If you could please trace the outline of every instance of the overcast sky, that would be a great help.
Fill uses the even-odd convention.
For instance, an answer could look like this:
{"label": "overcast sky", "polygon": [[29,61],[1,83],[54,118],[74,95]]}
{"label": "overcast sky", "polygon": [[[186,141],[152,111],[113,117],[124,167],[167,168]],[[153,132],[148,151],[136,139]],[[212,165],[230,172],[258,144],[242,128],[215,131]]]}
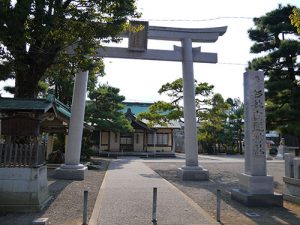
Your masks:
{"label": "overcast sky", "polygon": [[[194,63],[194,71],[195,79],[199,82],[207,82],[215,86],[214,93],[220,93],[226,98],[230,97],[234,98],[238,97],[243,101],[243,74],[248,61],[256,56],[249,54],[251,44],[246,31],[253,26],[252,18],[261,16],[272,10],[277,8],[279,4],[285,5],[290,4],[300,7],[300,0],[245,0],[241,1],[233,0],[211,0],[207,1],[201,0],[137,0],[138,9],[142,14],[142,19],[149,20],[149,25],[156,26],[182,27],[197,28],[228,26],[227,32],[219,38],[216,43],[193,43],[194,47],[201,46],[202,51],[218,53],[218,63],[214,64]],[[167,100],[166,96],[160,96],[157,92],[160,87],[167,82],[171,82],[178,78],[182,77],[181,62],[152,61],[119,59],[105,58],[106,70],[105,68],[106,76],[98,80],[102,83],[107,83],[112,86],[120,88],[120,93],[125,96],[127,101],[153,102],[159,100]],[[148,43],[148,48],[164,49],[173,49],[174,44],[180,46],[179,42],[156,41],[150,40]],[[5,96],[1,87],[4,83],[0,81],[0,92]],[[126,39],[119,46],[127,46]]]}

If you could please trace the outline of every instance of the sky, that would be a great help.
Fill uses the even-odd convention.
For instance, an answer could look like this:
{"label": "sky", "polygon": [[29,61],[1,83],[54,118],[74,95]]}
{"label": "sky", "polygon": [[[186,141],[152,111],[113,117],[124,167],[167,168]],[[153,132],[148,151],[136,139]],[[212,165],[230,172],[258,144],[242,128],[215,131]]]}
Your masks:
{"label": "sky", "polygon": [[[194,73],[195,79],[199,82],[207,82],[214,85],[214,93],[220,93],[225,99],[229,97],[234,98],[240,98],[243,102],[243,75],[248,62],[256,56],[249,53],[252,44],[248,37],[247,31],[254,26],[253,22],[253,18],[263,16],[268,12],[277,8],[279,4],[285,5],[289,4],[300,7],[300,0],[245,0],[241,1],[237,0],[211,0],[207,1],[201,0],[137,0],[137,5],[138,11],[142,13],[141,20],[149,20],[149,26],[158,26],[200,28],[227,26],[227,32],[214,43],[194,43],[192,47],[201,47],[202,52],[212,52],[218,54],[218,64],[194,63]],[[120,94],[125,95],[126,101],[143,102],[152,102],[160,100],[168,100],[167,96],[158,94],[159,88],[166,83],[182,77],[182,71],[181,62],[174,62],[108,58],[104,58],[106,76],[99,79],[99,83],[106,83],[120,89]],[[173,49],[173,45],[180,45],[182,43],[148,40],[148,49]],[[127,47],[127,40],[126,39],[116,46],[122,47]],[[3,82],[0,82],[0,91],[3,97],[9,96],[2,91]]]}
{"label": "sky", "polygon": [[[245,0],[241,1],[235,0],[211,0],[207,1],[201,0],[137,0],[138,11],[142,13],[142,20],[149,20],[149,26],[158,26],[179,27],[198,28],[228,26],[227,32],[214,43],[194,43],[193,47],[201,46],[202,51],[207,52],[213,52],[218,54],[218,64],[194,63],[194,73],[195,79],[199,82],[207,82],[214,85],[214,93],[220,93],[225,99],[229,97],[234,98],[240,98],[243,102],[243,75],[248,62],[256,56],[249,53],[252,44],[248,36],[247,31],[254,26],[252,18],[263,16],[268,12],[277,8],[279,4],[285,5],[289,4],[300,7],[300,1],[276,0]],[[176,79],[182,77],[182,73],[181,62],[154,61],[118,59],[107,58],[105,60],[106,70],[105,68],[106,76],[100,79],[100,83],[105,83],[120,88],[120,94],[124,95],[127,101],[133,101],[152,102],[160,100],[168,100],[167,96],[158,94],[159,88],[165,83],[174,81]],[[182,44],[173,42],[149,40],[148,44],[148,48],[163,49],[172,49],[174,44],[179,46]],[[127,43],[125,39],[119,47],[126,47]]]}

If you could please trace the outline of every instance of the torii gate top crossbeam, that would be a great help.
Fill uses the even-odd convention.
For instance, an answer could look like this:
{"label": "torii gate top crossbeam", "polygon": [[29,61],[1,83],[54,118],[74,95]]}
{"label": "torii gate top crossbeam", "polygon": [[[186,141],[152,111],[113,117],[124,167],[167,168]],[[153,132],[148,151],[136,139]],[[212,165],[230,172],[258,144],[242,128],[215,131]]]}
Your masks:
{"label": "torii gate top crossbeam", "polygon": [[[226,32],[227,28],[227,26],[222,27],[206,28],[181,28],[167,27],[153,26],[149,26],[147,29],[147,38],[150,39],[160,40],[179,41],[183,40],[185,38],[189,38],[194,42],[198,42],[207,43],[216,42],[219,36],[221,36]],[[126,32],[120,35],[123,37],[127,37],[129,36],[129,32]]]}
{"label": "torii gate top crossbeam", "polygon": [[[125,32],[120,35],[122,37],[129,38],[129,48],[107,47],[98,49],[96,56],[102,57],[125,58],[151,60],[179,61],[183,61],[182,49],[175,46],[174,51],[151,49],[147,49],[147,40],[150,39],[160,40],[177,41],[181,42],[187,39],[193,42],[202,42],[209,43],[216,42],[219,36],[222,36],[226,31],[228,27],[200,28],[178,28],[170,27],[148,26],[148,22],[132,21],[132,24],[135,28],[141,25],[145,27],[137,32]],[[192,59],[194,62],[217,63],[217,54],[213,53],[201,52],[201,48],[194,48],[193,50],[191,45],[190,47],[193,55]]]}
{"label": "torii gate top crossbeam", "polygon": [[213,42],[217,41],[218,37],[223,35],[226,31],[227,27],[204,28],[177,28],[167,27],[149,26],[148,34],[148,38],[151,39],[161,40],[180,41],[184,39],[184,38],[188,38],[192,40],[194,42]]}

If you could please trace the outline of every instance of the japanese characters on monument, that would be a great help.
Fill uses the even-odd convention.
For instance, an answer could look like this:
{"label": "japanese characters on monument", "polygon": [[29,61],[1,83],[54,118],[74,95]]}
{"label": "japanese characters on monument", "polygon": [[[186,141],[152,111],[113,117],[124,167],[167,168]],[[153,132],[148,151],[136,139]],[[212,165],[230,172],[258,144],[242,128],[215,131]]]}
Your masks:
{"label": "japanese characters on monument", "polygon": [[264,76],[263,72],[259,71],[252,71],[244,73],[244,100],[245,108],[244,107],[245,122],[245,172],[252,175],[254,174],[258,175],[262,175],[266,173],[266,159],[265,161],[266,153],[265,124],[265,105],[264,82]]}
{"label": "japanese characters on monument", "polygon": [[251,120],[253,121],[252,124],[250,134],[252,137],[252,141],[253,154],[256,156],[260,156],[265,157],[265,150],[266,146],[265,135],[265,108],[264,103],[265,105],[264,86],[264,78],[263,74],[259,74],[257,73],[255,74],[254,74],[251,80],[252,80],[252,84],[250,90],[251,91],[250,96],[251,94],[250,101],[250,107],[251,111],[249,112],[253,115],[252,116]]}

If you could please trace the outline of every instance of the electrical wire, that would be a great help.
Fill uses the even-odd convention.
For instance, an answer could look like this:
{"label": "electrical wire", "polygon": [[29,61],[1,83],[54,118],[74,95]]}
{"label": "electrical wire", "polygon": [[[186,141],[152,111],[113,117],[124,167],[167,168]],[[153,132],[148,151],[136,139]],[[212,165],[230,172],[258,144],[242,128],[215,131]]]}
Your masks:
{"label": "electrical wire", "polygon": [[217,17],[202,19],[156,19],[150,18],[146,19],[142,18],[136,19],[133,20],[140,21],[145,21],[162,22],[200,22],[211,21],[225,19],[236,19],[251,20],[255,18],[256,17],[251,17],[233,16],[224,16],[222,17]]}

